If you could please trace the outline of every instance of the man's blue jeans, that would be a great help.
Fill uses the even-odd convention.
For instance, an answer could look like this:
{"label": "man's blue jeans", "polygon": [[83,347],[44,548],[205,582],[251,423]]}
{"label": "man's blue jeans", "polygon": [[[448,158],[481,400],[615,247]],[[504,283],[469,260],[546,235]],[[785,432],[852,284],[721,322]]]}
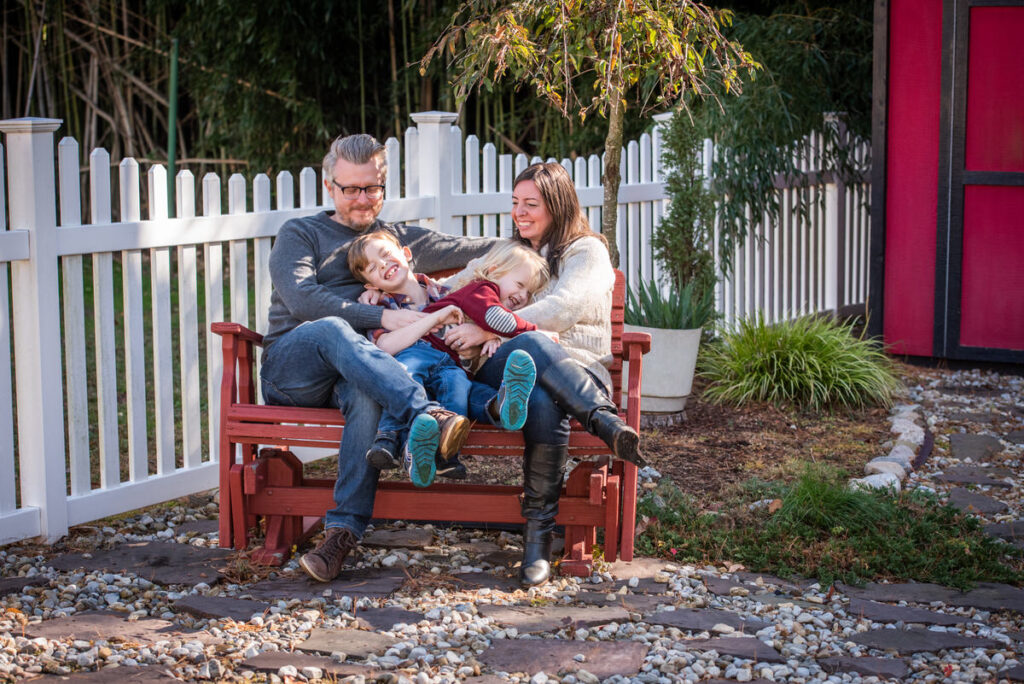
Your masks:
{"label": "man's blue jeans", "polygon": [[263,360],[261,379],[264,396],[268,403],[289,406],[340,408],[346,420],[338,456],[338,474],[334,490],[335,508],[326,512],[325,527],[347,527],[360,539],[372,515],[379,471],[366,462],[365,455],[375,435],[382,409],[408,424],[419,414],[438,405],[428,399],[422,386],[411,378],[403,366],[337,316],[303,323],[276,340]]}
{"label": "man's blue jeans", "polygon": [[[508,356],[513,350],[521,349],[530,354],[535,363],[538,377],[554,362],[569,357],[563,348],[544,334],[535,331],[523,333],[501,344],[497,351],[476,373],[470,395],[468,416],[472,419],[488,423],[492,422],[485,407],[500,385]],[[527,419],[522,431],[525,444],[568,445],[570,431],[569,422],[566,414],[538,383],[534,388],[529,398]]]}
{"label": "man's blue jeans", "polygon": [[[469,393],[472,382],[466,372],[446,353],[434,347],[426,341],[419,340],[394,356],[405,368],[411,377],[425,388],[428,395],[450,411],[463,415],[467,415]],[[400,444],[404,439],[409,423],[385,411],[382,416],[379,426],[379,431],[392,431],[398,433]]]}

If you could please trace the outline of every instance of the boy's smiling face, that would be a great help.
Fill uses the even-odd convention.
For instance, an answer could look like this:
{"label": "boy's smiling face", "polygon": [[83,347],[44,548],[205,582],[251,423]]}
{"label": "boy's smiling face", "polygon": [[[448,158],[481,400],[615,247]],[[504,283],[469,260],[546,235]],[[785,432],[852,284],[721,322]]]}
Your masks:
{"label": "boy's smiling face", "polygon": [[368,260],[361,274],[368,285],[389,293],[396,293],[401,291],[410,281],[415,282],[415,276],[409,268],[410,250],[406,247],[399,247],[390,241],[382,239],[373,239],[368,242],[365,252]]}

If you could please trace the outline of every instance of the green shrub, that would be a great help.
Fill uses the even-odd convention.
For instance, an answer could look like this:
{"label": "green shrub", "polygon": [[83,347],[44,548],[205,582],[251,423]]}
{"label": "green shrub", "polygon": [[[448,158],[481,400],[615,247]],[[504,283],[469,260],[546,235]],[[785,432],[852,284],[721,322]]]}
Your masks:
{"label": "green shrub", "polygon": [[760,481],[742,489],[738,497],[725,503],[717,513],[701,511],[701,502],[677,489],[667,478],[639,501],[638,512],[647,519],[647,527],[637,538],[636,553],[671,558],[678,562],[725,564],[740,563],[752,571],[817,578],[824,586],[836,580],[852,583],[881,579],[933,582],[966,590],[980,581],[1024,583],[1024,551],[985,535],[978,520],[940,502],[933,494],[914,491],[893,494],[887,491],[850,491],[840,472],[825,468],[809,468],[796,482],[769,487],[779,500],[770,507],[760,498],[768,484]]}
{"label": "green shrub", "polygon": [[718,344],[706,347],[700,361],[700,375],[709,382],[702,396],[711,401],[738,405],[750,401],[765,401],[778,405],[792,405],[803,408],[856,407],[891,403],[893,393],[899,384],[890,360],[874,343],[853,336],[850,326],[841,325],[823,317],[805,317],[769,326],[759,315],[741,320],[722,335]]}
{"label": "green shrub", "polygon": [[664,296],[657,284],[652,281],[640,282],[639,291],[630,290],[626,301],[625,324],[656,328],[685,330],[706,327],[716,316],[713,290],[709,289],[698,295],[695,283],[690,283],[678,290],[674,290]]}

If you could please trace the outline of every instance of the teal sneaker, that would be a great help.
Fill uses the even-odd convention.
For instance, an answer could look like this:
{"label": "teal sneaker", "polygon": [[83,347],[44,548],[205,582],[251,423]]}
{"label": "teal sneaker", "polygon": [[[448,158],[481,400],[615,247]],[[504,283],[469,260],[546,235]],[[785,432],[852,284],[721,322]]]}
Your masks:
{"label": "teal sneaker", "polygon": [[528,409],[528,400],[536,381],[536,366],[531,356],[523,350],[515,350],[509,354],[504,368],[503,379],[492,405],[493,410],[491,414],[496,416],[501,427],[511,431],[521,429],[526,422]]}
{"label": "teal sneaker", "polygon": [[413,484],[418,487],[427,487],[433,483],[436,471],[435,456],[438,450],[440,438],[440,430],[437,421],[431,416],[425,413],[417,416],[412,423],[404,452],[404,466]]}

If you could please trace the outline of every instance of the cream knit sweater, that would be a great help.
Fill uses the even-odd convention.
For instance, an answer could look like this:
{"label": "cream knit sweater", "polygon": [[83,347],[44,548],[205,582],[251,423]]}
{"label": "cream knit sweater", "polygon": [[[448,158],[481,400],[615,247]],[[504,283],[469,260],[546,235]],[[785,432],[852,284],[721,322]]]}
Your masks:
{"label": "cream knit sweater", "polygon": [[[609,389],[613,385],[607,367],[612,363],[610,318],[615,277],[607,249],[597,237],[584,237],[573,242],[564,253],[559,268],[559,277],[550,279],[543,289],[536,294],[533,303],[517,311],[517,315],[537,325],[541,330],[557,332],[562,346],[570,356],[602,381]],[[452,276],[449,282],[455,286],[467,276],[471,275],[480,260],[474,258],[463,272]]]}

